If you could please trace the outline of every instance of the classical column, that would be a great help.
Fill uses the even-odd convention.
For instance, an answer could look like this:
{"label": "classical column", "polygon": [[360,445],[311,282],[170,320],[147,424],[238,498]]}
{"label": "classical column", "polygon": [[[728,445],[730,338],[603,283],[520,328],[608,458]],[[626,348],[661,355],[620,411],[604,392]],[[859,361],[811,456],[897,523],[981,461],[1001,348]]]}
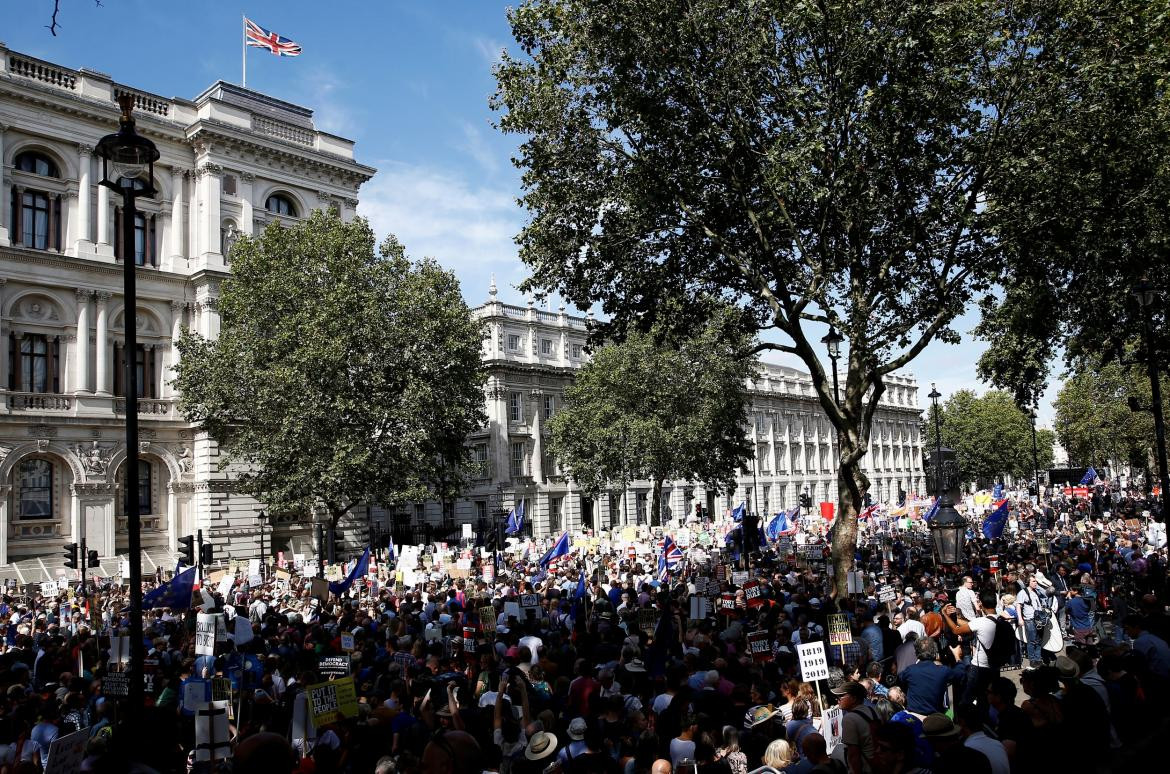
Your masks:
{"label": "classical column", "polygon": [[204,206],[206,214],[203,223],[205,229],[204,242],[206,252],[216,254],[221,253],[220,239],[221,217],[221,177],[222,168],[219,164],[206,163],[200,167],[200,171],[205,176],[204,193]]}
{"label": "classical column", "polygon": [[110,206],[109,193],[110,189],[103,185],[97,187],[98,192],[97,231],[95,240],[96,244],[109,246],[110,242],[110,230],[109,226],[110,214]]}
{"label": "classical column", "polygon": [[164,398],[170,398],[178,396],[170,382],[174,378],[179,358],[177,343],[182,333],[183,316],[185,304],[179,301],[172,301],[170,305],[172,317],[171,322],[171,343],[164,360],[164,374],[160,396]]}
{"label": "classical column", "polygon": [[77,356],[74,393],[81,394],[93,392],[89,385],[90,361],[90,349],[89,345],[90,335],[90,304],[93,291],[77,287],[75,291],[78,303],[78,318],[77,322],[76,351]]}
{"label": "classical column", "polygon": [[97,304],[95,341],[96,345],[96,380],[95,391],[97,395],[108,396],[112,394],[110,381],[110,348],[108,340],[108,304],[111,294],[105,291],[98,291],[96,295]]}
{"label": "classical column", "polygon": [[254,207],[252,199],[254,188],[255,174],[245,172],[240,175],[240,203],[241,207],[240,222],[237,227],[241,235],[252,236],[254,232]]}
{"label": "classical column", "polygon": [[77,238],[84,242],[92,242],[91,226],[90,222],[91,212],[91,189],[92,147],[84,144],[79,144],[78,148],[79,156],[79,182],[77,212]]}
{"label": "classical column", "polygon": [[[6,303],[5,292],[6,278],[0,276],[0,394],[8,389],[8,368],[9,364],[8,341],[8,333],[3,324],[3,313]],[[4,166],[0,163],[0,174]],[[0,238],[4,233],[0,228]]]}
{"label": "classical column", "polygon": [[171,166],[172,178],[172,190],[170,240],[170,254],[172,258],[179,258],[183,256],[183,213],[184,191],[184,170],[177,166]]}
{"label": "classical column", "polygon": [[[10,244],[9,230],[10,226],[8,222],[10,208],[7,204],[9,195],[3,161],[4,155],[4,134],[7,126],[0,122],[0,192],[3,196],[0,202],[0,216],[0,245],[6,245]],[[0,384],[0,390],[7,386]]]}
{"label": "classical column", "polygon": [[10,517],[9,512],[9,501],[12,488],[10,485],[0,485],[0,565],[8,565],[8,550],[9,528]]}

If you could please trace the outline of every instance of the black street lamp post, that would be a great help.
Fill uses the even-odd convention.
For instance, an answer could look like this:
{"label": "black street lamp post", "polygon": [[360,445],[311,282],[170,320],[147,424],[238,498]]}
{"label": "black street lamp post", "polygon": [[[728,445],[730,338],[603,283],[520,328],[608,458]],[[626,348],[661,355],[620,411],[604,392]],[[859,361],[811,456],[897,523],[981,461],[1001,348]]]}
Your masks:
{"label": "black street lamp post", "polygon": [[139,504],[138,437],[138,399],[136,317],[135,199],[140,196],[153,197],[155,193],[153,167],[160,155],[154,143],[137,133],[132,115],[134,95],[122,94],[118,100],[121,110],[118,132],[103,137],[96,145],[96,153],[102,160],[102,185],[122,194],[123,208],[122,260],[124,285],[125,385],[126,416],[125,503],[128,536],[129,586],[131,672],[128,693],[128,718],[132,726],[141,720],[144,706],[144,671],[145,649],[143,637],[141,555],[141,530]]}
{"label": "black street lamp post", "polygon": [[832,364],[832,372],[834,392],[834,401],[839,403],[838,375],[837,370],[837,362],[840,356],[840,346],[844,338],[836,331],[834,326],[830,325],[829,332],[820,340],[825,345]]}
{"label": "black street lamp post", "polygon": [[1037,445],[1036,426],[1036,420],[1037,416],[1034,407],[1027,412],[1031,423],[1032,450],[1033,472],[1033,484],[1035,492],[1037,506],[1039,506],[1041,499],[1040,495]]}
{"label": "black street lamp post", "polygon": [[1167,499],[1170,495],[1170,472],[1168,472],[1167,453],[1159,371],[1150,327],[1151,308],[1157,299],[1157,291],[1144,280],[1131,290],[1131,294],[1142,308],[1143,335],[1146,352],[1146,364],[1151,387],[1151,410],[1154,418],[1156,451],[1160,482],[1160,498],[1163,521],[1167,520],[1166,507]]}
{"label": "black street lamp post", "polygon": [[929,525],[938,562],[943,565],[954,565],[962,560],[966,537],[967,522],[957,511],[944,483],[940,417],[938,409],[938,399],[941,395],[933,382],[932,389],[928,396],[932,400],[936,438],[935,461],[935,490],[938,501],[938,508]]}

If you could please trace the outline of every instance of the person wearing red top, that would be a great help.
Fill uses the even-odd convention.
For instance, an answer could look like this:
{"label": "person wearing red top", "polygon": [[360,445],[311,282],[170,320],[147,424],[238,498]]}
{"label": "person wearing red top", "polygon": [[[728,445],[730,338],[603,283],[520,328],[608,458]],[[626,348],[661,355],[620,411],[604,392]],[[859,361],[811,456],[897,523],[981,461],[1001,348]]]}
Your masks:
{"label": "person wearing red top", "polygon": [[577,676],[570,684],[566,710],[572,717],[590,717],[590,703],[600,690],[600,684],[592,675],[592,669],[583,658],[579,658],[574,665]]}

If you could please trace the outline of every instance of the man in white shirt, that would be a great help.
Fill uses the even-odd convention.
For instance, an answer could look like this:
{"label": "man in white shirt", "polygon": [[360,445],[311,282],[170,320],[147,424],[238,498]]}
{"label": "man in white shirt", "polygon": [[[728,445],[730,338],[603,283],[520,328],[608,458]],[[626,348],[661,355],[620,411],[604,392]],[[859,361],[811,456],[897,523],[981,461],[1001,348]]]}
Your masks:
{"label": "man in white shirt", "polygon": [[917,607],[909,607],[906,612],[906,619],[897,629],[903,640],[906,640],[908,633],[914,632],[920,640],[926,638],[926,631],[924,626],[919,620],[919,613]]}
{"label": "man in white shirt", "polygon": [[1003,742],[986,735],[980,709],[970,705],[960,705],[955,708],[955,718],[959,725],[964,741],[964,746],[978,751],[989,759],[992,774],[1010,774],[1011,770],[1010,762]]}
{"label": "man in white shirt", "polygon": [[958,704],[976,703],[981,713],[985,716],[988,705],[986,690],[996,672],[992,667],[989,656],[995,639],[996,626],[995,622],[997,597],[994,591],[986,591],[980,597],[981,614],[964,622],[957,621],[955,617],[956,609],[955,605],[946,604],[940,612],[947,627],[952,633],[959,635],[972,635],[971,650],[971,660],[962,698]]}
{"label": "man in white shirt", "polygon": [[973,579],[969,576],[964,576],[956,595],[955,605],[961,615],[969,621],[972,621],[980,617],[978,597],[974,590],[974,584]]}

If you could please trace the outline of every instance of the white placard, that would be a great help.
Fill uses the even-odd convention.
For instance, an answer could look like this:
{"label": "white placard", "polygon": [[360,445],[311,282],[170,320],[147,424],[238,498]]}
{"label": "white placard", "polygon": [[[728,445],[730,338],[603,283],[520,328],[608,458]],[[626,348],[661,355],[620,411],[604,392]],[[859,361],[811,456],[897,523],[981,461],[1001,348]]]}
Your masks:
{"label": "white placard", "polygon": [[355,639],[353,633],[342,633],[340,636],[340,643],[342,651],[351,652],[355,650]]}
{"label": "white placard", "polygon": [[827,752],[831,754],[835,747],[841,743],[843,732],[843,710],[839,707],[833,707],[822,712],[822,734],[825,740]]}
{"label": "white placard", "polygon": [[261,575],[261,564],[259,559],[250,559],[248,566],[248,575]]}
{"label": "white placard", "polygon": [[88,727],[60,737],[51,742],[48,755],[48,765],[45,770],[45,774],[72,774],[81,770],[90,736],[90,730]]}
{"label": "white placard", "polygon": [[802,681],[809,682],[828,678],[829,670],[823,642],[800,643],[797,647],[802,677]]}
{"label": "white placard", "polygon": [[228,726],[228,701],[214,701],[196,711],[196,761],[224,760],[231,757],[231,747]]}
{"label": "white placard", "polygon": [[235,577],[234,573],[228,572],[220,581],[217,589],[217,593],[226,600],[232,589],[235,581]]}
{"label": "white placard", "polygon": [[215,644],[222,614],[197,613],[195,637],[195,654],[213,656],[215,652]]}
{"label": "white placard", "polygon": [[707,618],[708,614],[708,599],[703,596],[692,596],[690,599],[690,607],[689,618],[692,620],[699,620]]}
{"label": "white placard", "polygon": [[472,525],[469,523],[463,523],[462,526],[462,539],[473,539],[473,534]]}

